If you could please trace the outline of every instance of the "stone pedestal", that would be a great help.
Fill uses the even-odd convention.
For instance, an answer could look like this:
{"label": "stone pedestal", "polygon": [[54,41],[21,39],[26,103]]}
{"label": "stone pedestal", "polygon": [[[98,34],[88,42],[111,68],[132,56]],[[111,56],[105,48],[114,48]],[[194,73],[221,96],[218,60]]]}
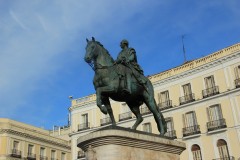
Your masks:
{"label": "stone pedestal", "polygon": [[104,128],[88,134],[79,138],[77,142],[78,146],[84,151],[85,151],[87,160],[180,160],[180,155],[185,149],[185,144],[181,142],[176,141],[154,134],[147,133],[140,131],[136,131],[120,127],[113,126],[109,126]]}

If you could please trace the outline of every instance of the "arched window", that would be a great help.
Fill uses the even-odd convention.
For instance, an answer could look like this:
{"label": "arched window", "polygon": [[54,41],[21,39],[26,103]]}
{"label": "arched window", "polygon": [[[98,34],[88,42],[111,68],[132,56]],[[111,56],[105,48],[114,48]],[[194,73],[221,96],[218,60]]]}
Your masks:
{"label": "arched window", "polygon": [[201,151],[200,147],[198,146],[200,145],[195,144],[193,145],[192,145],[191,149],[193,156],[193,160],[202,160]]}
{"label": "arched window", "polygon": [[219,152],[220,158],[225,159],[225,158],[229,158],[230,157],[229,154],[228,147],[226,141],[222,139],[220,139],[217,141],[217,145]]}

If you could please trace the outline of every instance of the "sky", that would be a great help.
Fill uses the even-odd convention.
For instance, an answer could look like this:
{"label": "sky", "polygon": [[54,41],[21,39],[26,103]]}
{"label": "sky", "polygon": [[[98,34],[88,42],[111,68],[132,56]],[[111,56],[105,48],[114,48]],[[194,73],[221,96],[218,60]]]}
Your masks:
{"label": "sky", "polygon": [[184,60],[182,41],[183,34],[187,61],[199,58],[229,46],[240,42],[240,0],[203,0],[199,1],[187,0],[105,0],[6,0],[0,0],[0,117],[8,118],[50,130],[54,125],[61,126],[66,125],[68,121],[68,109],[70,105],[69,95],[76,99],[95,93],[92,81],[94,72],[83,59],[85,53],[86,39],[92,37],[101,42],[115,60],[120,50],[119,44],[122,39],[128,39],[130,47],[135,48],[139,63],[142,67],[146,76],[155,74],[183,64]]}

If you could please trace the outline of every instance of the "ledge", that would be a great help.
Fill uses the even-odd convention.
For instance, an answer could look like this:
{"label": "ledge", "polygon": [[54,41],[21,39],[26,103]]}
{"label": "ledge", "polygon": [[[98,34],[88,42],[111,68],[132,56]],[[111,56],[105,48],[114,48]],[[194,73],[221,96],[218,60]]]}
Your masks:
{"label": "ledge", "polygon": [[83,151],[87,151],[88,146],[90,145],[94,148],[96,147],[110,145],[125,146],[129,147],[145,149],[150,150],[164,152],[181,155],[180,154],[187,148],[183,142],[179,142],[174,140],[170,140],[169,138],[164,136],[160,136],[156,134],[148,133],[140,131],[136,131],[131,129],[115,126],[109,126],[104,128],[103,128],[96,131],[80,137],[77,141],[77,146],[83,150]]}

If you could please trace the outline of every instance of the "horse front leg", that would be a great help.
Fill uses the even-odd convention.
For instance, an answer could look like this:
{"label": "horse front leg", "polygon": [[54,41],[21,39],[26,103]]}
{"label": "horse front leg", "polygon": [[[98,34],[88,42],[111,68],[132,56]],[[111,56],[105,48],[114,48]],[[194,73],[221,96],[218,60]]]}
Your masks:
{"label": "horse front leg", "polygon": [[113,113],[109,99],[109,97],[103,96],[102,95],[103,99],[102,97],[103,103],[107,109],[107,111],[111,120],[112,124],[112,125],[116,125],[116,123]]}
{"label": "horse front leg", "polygon": [[96,101],[97,105],[103,114],[107,114],[108,112],[107,113],[107,108],[105,106],[102,102],[102,96],[100,90],[100,88],[97,88],[96,93]]}
{"label": "horse front leg", "polygon": [[105,94],[105,95],[109,93],[114,92],[114,88],[113,88],[109,86],[104,86],[106,87],[98,87],[96,90],[96,94],[97,98],[96,103],[97,101],[97,105],[100,109],[102,113],[107,114],[108,112],[107,108],[103,102],[103,94]]}

